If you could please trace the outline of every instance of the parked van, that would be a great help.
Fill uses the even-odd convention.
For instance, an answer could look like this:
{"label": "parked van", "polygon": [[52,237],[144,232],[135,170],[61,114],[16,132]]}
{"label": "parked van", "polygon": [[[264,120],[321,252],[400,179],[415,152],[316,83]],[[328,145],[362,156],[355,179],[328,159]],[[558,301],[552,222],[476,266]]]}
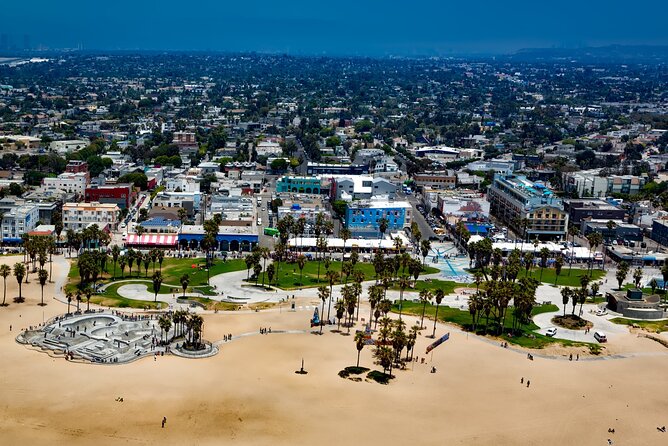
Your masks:
{"label": "parked van", "polygon": [[607,342],[607,338],[605,334],[601,332],[597,331],[594,334],[594,338],[600,343]]}

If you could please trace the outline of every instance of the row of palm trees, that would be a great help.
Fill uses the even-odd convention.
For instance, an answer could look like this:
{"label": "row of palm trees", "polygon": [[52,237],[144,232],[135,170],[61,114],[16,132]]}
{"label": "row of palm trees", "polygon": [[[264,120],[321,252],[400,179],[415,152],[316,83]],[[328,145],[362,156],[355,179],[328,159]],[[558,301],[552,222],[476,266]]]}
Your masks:
{"label": "row of palm trees", "polygon": [[148,277],[148,271],[151,264],[153,272],[155,272],[157,262],[158,264],[160,272],[164,258],[164,251],[157,249],[152,249],[146,253],[129,248],[124,255],[121,255],[121,250],[117,245],[113,245],[111,249],[111,255],[114,267],[113,272],[113,279],[116,279],[116,269],[117,263],[121,270],[121,277],[124,278],[124,273],[126,266],[129,268],[129,274],[132,278],[132,270],[133,266],[137,265],[137,278],[140,275],[142,263],[145,271],[145,277]]}

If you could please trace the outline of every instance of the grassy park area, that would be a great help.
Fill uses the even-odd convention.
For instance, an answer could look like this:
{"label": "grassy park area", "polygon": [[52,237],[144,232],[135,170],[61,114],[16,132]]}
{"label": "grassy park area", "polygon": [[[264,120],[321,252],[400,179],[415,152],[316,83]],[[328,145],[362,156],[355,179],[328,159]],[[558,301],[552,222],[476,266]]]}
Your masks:
{"label": "grassy park area", "polygon": [[[558,339],[541,335],[533,332],[539,328],[531,321],[522,327],[522,336],[510,336],[505,334],[501,337],[509,343],[518,345],[527,348],[538,349],[543,348],[550,344],[557,343],[567,346],[585,346],[591,349],[591,345],[587,343],[581,343]],[[439,308],[438,317],[439,321],[456,324],[466,330],[472,330],[472,317],[468,310],[461,310],[442,305]],[[422,304],[410,301],[403,301],[403,313],[415,316],[420,317],[422,313]],[[532,316],[543,313],[557,311],[558,307],[553,304],[547,304],[534,307],[532,312]],[[425,317],[433,321],[437,306],[428,304],[426,307]],[[512,327],[512,317],[510,313],[506,319],[504,327],[509,331]],[[477,328],[477,332],[481,334],[484,333],[484,315],[480,321]],[[398,303],[392,306],[393,313],[398,313]],[[427,332],[429,332],[430,323],[425,322],[425,326],[428,326]]]}
{"label": "grassy park area", "polygon": [[614,318],[609,321],[620,325],[635,326],[651,332],[658,333],[665,331],[668,331],[668,320],[653,321],[645,320],[639,320],[620,318]]}
{"label": "grassy park area", "polygon": [[[595,269],[591,271],[587,269],[578,269],[574,268],[569,272],[568,267],[563,267],[557,279],[556,273],[554,268],[544,268],[542,276],[542,283],[555,284],[559,286],[580,287],[580,277],[584,275],[588,275],[591,277],[591,281],[596,281],[604,277],[605,271]],[[541,279],[541,268],[533,268],[529,274],[529,276],[537,280]],[[521,271],[517,278],[525,277],[525,271]]]}
{"label": "grassy park area", "polygon": [[[301,273],[297,263],[281,263],[278,278],[274,278],[272,284],[286,290],[301,288],[310,288],[322,285],[330,285],[326,275],[327,271],[324,266],[324,262],[320,262],[320,280],[318,280],[318,261],[307,261]],[[375,279],[376,275],[373,264],[358,262],[355,266],[355,271],[361,271],[364,275],[364,280],[371,280]],[[339,273],[339,283],[345,283],[345,276],[341,276],[342,261],[332,261],[329,270]],[[422,274],[429,274],[439,272],[436,268],[427,266]],[[260,279],[257,283],[262,283],[262,274],[260,274]],[[269,282],[265,274],[265,285]],[[348,279],[349,283],[353,278],[352,274]],[[256,281],[252,280],[253,284]]]}
{"label": "grassy park area", "polygon": [[[443,290],[445,294],[452,294],[456,288],[466,287],[467,288],[472,286],[475,287],[475,285],[450,281],[435,279],[428,279],[424,280],[418,280],[415,287],[411,287],[406,289],[406,291],[420,291],[424,289],[429,290],[433,292],[437,289]],[[396,283],[389,289],[399,291],[400,288]],[[411,286],[413,283],[411,281]]]}

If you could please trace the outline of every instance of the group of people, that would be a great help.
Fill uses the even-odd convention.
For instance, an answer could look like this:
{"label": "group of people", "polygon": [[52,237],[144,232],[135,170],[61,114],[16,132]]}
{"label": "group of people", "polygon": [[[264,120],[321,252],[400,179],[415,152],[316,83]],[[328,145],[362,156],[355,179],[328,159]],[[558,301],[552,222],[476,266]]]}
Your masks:
{"label": "group of people", "polygon": [[271,333],[271,327],[267,328],[269,329],[265,328],[260,328],[260,334],[264,334]]}
{"label": "group of people", "polygon": [[230,334],[226,334],[228,335],[224,335],[224,342],[230,341],[232,339],[232,335]]}
{"label": "group of people", "polygon": [[[572,361],[573,360],[573,356],[571,353],[569,356],[569,361]],[[574,360],[579,361],[579,354],[576,354],[576,359]]]}
{"label": "group of people", "polygon": [[532,354],[528,353],[527,355],[527,359],[532,360],[534,359]]}
{"label": "group of people", "polygon": [[[526,382],[526,387],[529,388],[530,386],[530,380],[527,379]],[[522,377],[520,381],[521,384],[524,384],[524,377]]]}

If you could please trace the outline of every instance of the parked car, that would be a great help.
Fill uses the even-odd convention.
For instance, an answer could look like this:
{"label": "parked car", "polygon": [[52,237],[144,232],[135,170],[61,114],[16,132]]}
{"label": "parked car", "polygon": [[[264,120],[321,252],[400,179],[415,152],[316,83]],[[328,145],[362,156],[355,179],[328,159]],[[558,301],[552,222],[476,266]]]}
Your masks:
{"label": "parked car", "polygon": [[600,343],[602,343],[607,342],[607,338],[605,334],[601,332],[597,331],[594,334],[594,338]]}
{"label": "parked car", "polygon": [[546,331],[546,336],[552,337],[556,335],[557,331],[557,329],[555,328],[551,328]]}
{"label": "parked car", "polygon": [[607,315],[607,311],[604,309],[602,309],[595,312],[596,316],[602,316]]}

